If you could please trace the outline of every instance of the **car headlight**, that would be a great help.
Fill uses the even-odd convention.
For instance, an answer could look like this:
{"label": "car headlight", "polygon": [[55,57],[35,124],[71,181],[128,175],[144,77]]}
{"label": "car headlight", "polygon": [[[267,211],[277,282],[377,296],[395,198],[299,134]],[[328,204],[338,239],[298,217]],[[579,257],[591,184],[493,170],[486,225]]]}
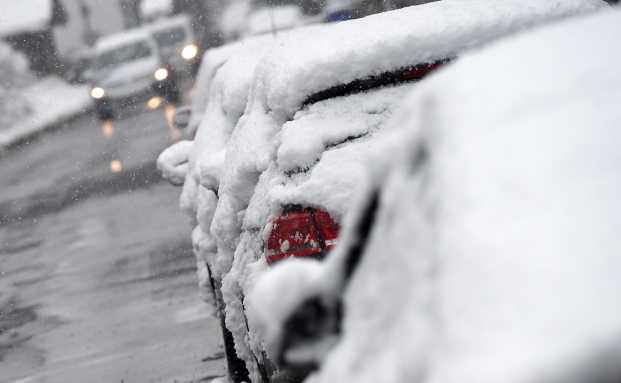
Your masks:
{"label": "car headlight", "polygon": [[158,68],[154,73],[154,78],[158,81],[163,81],[167,79],[169,75],[169,73],[167,69],[162,67],[163,68]]}
{"label": "car headlight", "polygon": [[91,90],[90,94],[93,99],[101,99],[103,98],[105,94],[105,90],[102,87],[98,86],[94,86]]}
{"label": "car headlight", "polygon": [[192,43],[193,44],[188,44],[183,47],[181,54],[182,58],[186,60],[190,60],[194,59],[197,55],[198,53],[198,49],[197,45]]}

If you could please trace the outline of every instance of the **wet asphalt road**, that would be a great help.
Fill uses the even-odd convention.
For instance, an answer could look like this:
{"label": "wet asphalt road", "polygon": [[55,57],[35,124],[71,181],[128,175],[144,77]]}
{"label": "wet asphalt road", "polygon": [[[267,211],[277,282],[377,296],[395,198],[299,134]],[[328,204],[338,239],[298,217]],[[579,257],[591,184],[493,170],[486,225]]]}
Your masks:
{"label": "wet asphalt road", "polygon": [[208,316],[197,295],[194,258],[191,251],[189,219],[178,211],[178,190],[161,180],[154,163],[159,152],[180,137],[180,132],[169,127],[167,120],[173,109],[164,105],[150,111],[145,104],[139,104],[119,120],[103,123],[88,115],[81,116],[54,131],[43,134],[0,155],[0,382],[202,382],[223,374],[224,368],[218,322]]}

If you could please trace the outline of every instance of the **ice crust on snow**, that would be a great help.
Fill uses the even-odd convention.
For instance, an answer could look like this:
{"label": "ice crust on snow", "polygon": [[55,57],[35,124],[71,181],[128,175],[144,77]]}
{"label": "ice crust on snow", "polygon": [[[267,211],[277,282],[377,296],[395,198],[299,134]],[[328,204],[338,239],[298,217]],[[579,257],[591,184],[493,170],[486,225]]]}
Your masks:
{"label": "ice crust on snow", "polygon": [[[484,51],[464,56],[459,62],[420,85],[405,102],[403,111],[390,125],[406,144],[396,145],[396,140],[381,143],[398,157],[373,163],[367,179],[382,187],[380,208],[362,261],[345,291],[345,314],[341,341],[327,357],[319,372],[306,381],[315,383],[342,381],[373,382],[489,382],[576,381],[575,367],[594,363],[608,349],[614,349],[621,333],[621,311],[617,293],[621,287],[621,260],[616,229],[621,223],[621,178],[619,143],[621,116],[621,77],[616,64],[621,57],[616,38],[621,32],[621,13],[617,10],[549,26],[496,44]],[[272,313],[262,304],[275,304],[263,296],[272,289],[284,290],[299,283],[287,271],[304,274],[299,265],[283,265],[264,276],[253,294],[259,317],[272,328],[311,292],[327,295],[326,289],[337,287],[354,220],[350,215],[340,243],[323,267],[307,266],[315,282]],[[426,161],[414,161],[418,148],[427,150]],[[599,363],[593,373],[605,371]],[[576,51],[581,51],[581,60],[575,60]]]}

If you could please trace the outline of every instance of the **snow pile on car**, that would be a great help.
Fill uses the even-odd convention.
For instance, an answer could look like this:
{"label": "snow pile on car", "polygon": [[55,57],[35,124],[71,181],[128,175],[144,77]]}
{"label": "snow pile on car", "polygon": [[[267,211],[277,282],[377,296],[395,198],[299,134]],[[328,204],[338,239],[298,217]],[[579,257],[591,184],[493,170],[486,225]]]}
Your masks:
{"label": "snow pile on car", "polygon": [[263,103],[279,117],[291,117],[307,97],[329,87],[419,63],[431,63],[442,59],[456,57],[466,49],[477,47],[493,39],[554,19],[601,8],[606,5],[601,0],[557,0],[551,1],[529,0],[445,0],[365,17],[313,31],[312,38],[291,35],[282,47],[265,59],[259,67],[258,74],[265,89],[261,90]]}
{"label": "snow pile on car", "polygon": [[[245,360],[252,374],[257,374],[255,358],[263,347],[259,338],[248,327],[244,318],[244,296],[267,266],[261,256],[263,252],[264,228],[270,217],[280,214],[283,203],[293,203],[320,208],[332,207],[337,216],[346,210],[359,184],[361,165],[370,152],[376,152],[370,136],[351,145],[344,141],[339,147],[339,139],[349,137],[345,132],[318,125],[329,122],[322,120],[320,109],[339,100],[330,100],[302,108],[304,101],[317,92],[353,81],[415,65],[455,57],[466,50],[537,24],[601,8],[606,4],[598,0],[538,1],[516,1],[446,0],[332,25],[316,26],[295,30],[282,36],[277,46],[258,63],[245,111],[232,133],[225,152],[221,158],[224,165],[218,192],[219,198],[210,229],[216,240],[218,252],[215,259],[220,275],[224,275],[222,291],[226,309],[226,322],[235,339],[238,355]],[[377,133],[378,129],[367,126],[374,118],[358,119],[362,115],[373,111],[358,104],[355,116],[346,126],[354,134]],[[318,136],[312,139],[303,136],[312,126]],[[282,185],[284,172],[286,176],[290,169],[295,174]],[[400,97],[385,99],[392,108]],[[333,143],[339,150],[325,151]],[[338,107],[328,114],[336,118]],[[297,172],[287,166],[299,167],[303,172]]]}
{"label": "snow pile on car", "polygon": [[[620,169],[621,77],[617,65],[621,57],[616,36],[621,35],[621,12],[616,10],[551,26],[505,41],[478,53],[463,56],[456,64],[423,84],[412,94],[392,128],[406,145],[385,141],[386,153],[400,153],[396,162],[386,156],[373,162],[394,163],[388,177],[386,166],[371,165],[373,182],[380,187],[380,204],[363,258],[344,293],[345,311],[341,339],[309,382],[500,382],[613,381],[618,378],[619,337],[621,333],[621,307],[617,302],[621,283],[621,259],[617,229],[621,224],[621,173]],[[350,222],[342,241],[322,269],[324,275],[302,293],[322,292],[342,274],[352,226]],[[264,291],[273,291],[274,284],[286,290],[287,267],[300,274],[300,263],[291,266],[284,264],[263,278],[254,304],[259,308]],[[273,327],[270,311],[264,308],[260,314]]]}

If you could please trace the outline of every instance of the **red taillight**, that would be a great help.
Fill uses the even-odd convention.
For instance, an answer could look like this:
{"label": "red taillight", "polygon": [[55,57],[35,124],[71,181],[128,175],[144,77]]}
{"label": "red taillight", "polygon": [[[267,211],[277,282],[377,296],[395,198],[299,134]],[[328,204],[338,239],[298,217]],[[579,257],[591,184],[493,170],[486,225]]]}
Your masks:
{"label": "red taillight", "polygon": [[431,72],[435,70],[444,65],[444,62],[438,62],[433,64],[427,65],[425,64],[416,66],[402,73],[402,79],[407,80],[418,79],[422,78]]}
{"label": "red taillight", "polygon": [[265,248],[267,263],[272,263],[288,257],[322,257],[326,251],[332,248],[336,243],[339,231],[339,225],[335,223],[328,213],[313,209],[299,209],[292,211],[286,212],[271,223],[271,231]]}

